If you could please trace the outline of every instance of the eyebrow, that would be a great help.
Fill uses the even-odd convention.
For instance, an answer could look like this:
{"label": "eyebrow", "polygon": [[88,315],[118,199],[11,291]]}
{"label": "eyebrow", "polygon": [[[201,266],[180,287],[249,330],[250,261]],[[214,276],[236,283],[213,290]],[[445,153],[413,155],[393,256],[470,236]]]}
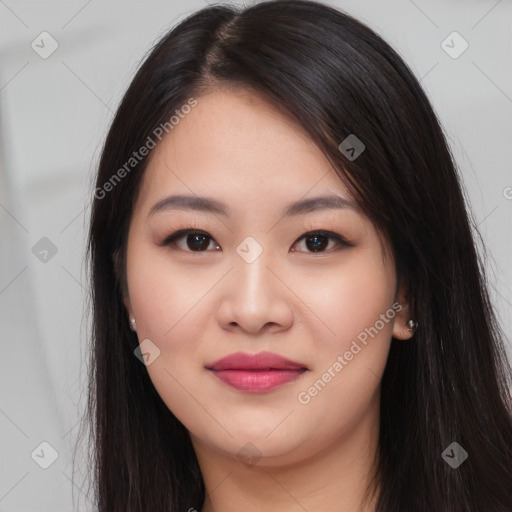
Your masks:
{"label": "eyebrow", "polygon": [[[193,210],[217,214],[226,217],[230,217],[230,210],[227,204],[213,198],[201,196],[181,195],[171,195],[160,200],[151,207],[148,214],[149,217],[159,212],[171,210]],[[348,208],[358,211],[358,206],[352,201],[337,195],[327,195],[297,201],[290,204],[285,207],[282,212],[282,217],[296,216],[306,214],[311,212],[332,209],[341,209]]]}

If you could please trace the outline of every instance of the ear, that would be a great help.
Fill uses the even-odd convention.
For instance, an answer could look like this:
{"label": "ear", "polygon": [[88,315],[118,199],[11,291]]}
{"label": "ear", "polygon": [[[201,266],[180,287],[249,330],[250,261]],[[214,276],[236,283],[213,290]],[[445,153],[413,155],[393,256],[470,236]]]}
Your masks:
{"label": "ear", "polygon": [[128,321],[132,330],[136,332],[137,328],[134,315],[132,309],[130,300],[128,296],[127,295],[123,297],[123,302],[127,311],[128,315]]}
{"label": "ear", "polygon": [[113,264],[117,282],[120,283],[121,292],[123,296],[123,302],[128,314],[128,321],[132,330],[136,331],[136,325],[135,321],[131,321],[135,318],[134,317],[129,296],[128,290],[122,267],[122,260],[120,250],[116,249],[112,256]]}
{"label": "ear", "polygon": [[402,340],[410,339],[414,335],[414,331],[408,325],[409,320],[415,319],[410,304],[408,291],[405,285],[401,284],[399,287],[394,300],[401,306],[400,310],[397,309],[393,325],[393,337]]}
{"label": "ear", "polygon": [[128,296],[124,296],[123,298],[123,302],[129,316],[131,318],[133,317],[133,313],[130,300]]}

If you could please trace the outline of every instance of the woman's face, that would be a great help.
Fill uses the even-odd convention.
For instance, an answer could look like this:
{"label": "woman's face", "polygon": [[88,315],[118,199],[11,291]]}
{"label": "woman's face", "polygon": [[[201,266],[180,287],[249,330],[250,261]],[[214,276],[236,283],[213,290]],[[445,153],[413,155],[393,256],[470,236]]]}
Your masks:
{"label": "woman's face", "polygon": [[[146,369],[161,398],[190,432],[194,446],[262,465],[295,462],[319,452],[335,442],[349,439],[358,429],[375,433],[378,423],[379,389],[392,335],[406,339],[407,306],[396,293],[396,276],[391,253],[383,254],[375,228],[359,209],[328,162],[303,131],[255,94],[242,90],[218,90],[201,97],[152,151],[131,220],[127,251],[128,294],[124,303],[134,319],[142,352],[149,354]],[[241,352],[249,355],[271,352],[299,364],[293,369],[277,361],[262,363],[266,372],[249,359],[248,368],[235,360],[229,369],[213,371],[212,364],[228,355]],[[335,207],[329,202],[306,202],[322,196],[344,199]],[[190,196],[187,201],[161,203],[152,211],[153,206],[171,196]],[[164,243],[171,234],[189,228],[193,232]],[[285,213],[292,203],[304,203]],[[311,231],[324,231],[316,235],[302,236]]]}

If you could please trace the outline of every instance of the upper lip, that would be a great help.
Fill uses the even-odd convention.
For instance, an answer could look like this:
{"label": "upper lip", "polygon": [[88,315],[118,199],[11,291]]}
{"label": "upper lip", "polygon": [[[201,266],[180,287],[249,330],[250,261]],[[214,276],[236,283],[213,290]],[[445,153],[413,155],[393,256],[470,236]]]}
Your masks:
{"label": "upper lip", "polygon": [[257,354],[250,354],[241,352],[237,352],[224,357],[207,366],[208,369],[219,371],[224,370],[289,370],[308,369],[304,364],[296,362],[274,353],[268,352],[261,352]]}

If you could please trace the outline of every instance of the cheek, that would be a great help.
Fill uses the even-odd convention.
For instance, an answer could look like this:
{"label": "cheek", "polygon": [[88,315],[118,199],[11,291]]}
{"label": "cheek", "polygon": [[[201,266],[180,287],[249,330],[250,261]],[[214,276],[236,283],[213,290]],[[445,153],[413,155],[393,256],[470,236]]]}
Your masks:
{"label": "cheek", "polygon": [[310,296],[310,303],[327,327],[325,336],[315,338],[315,364],[310,376],[304,383],[297,397],[297,402],[309,417],[313,418],[311,429],[329,436],[326,426],[336,424],[345,429],[356,423],[375,400],[386,363],[392,336],[393,322],[397,312],[393,308],[396,280],[393,267],[384,263],[380,257],[380,252],[374,248],[370,251],[358,253],[357,258],[346,263],[346,271],[336,272],[323,288],[323,292]]}
{"label": "cheek", "polygon": [[127,269],[131,304],[137,321],[137,333],[140,344],[148,339],[158,347],[160,353],[146,369],[156,390],[169,409],[189,428],[204,421],[205,410],[192,397],[199,397],[204,394],[198,374],[201,370],[204,357],[198,340],[204,330],[204,323],[211,319],[211,312],[206,311],[207,297],[205,296],[223,274],[219,271],[189,272],[172,265],[169,258],[152,250],[134,249],[127,260]]}
{"label": "cheek", "polygon": [[176,345],[177,350],[181,344],[176,342],[190,336],[192,331],[197,324],[197,318],[207,318],[202,311],[204,300],[209,292],[222,275],[222,270],[216,270],[211,266],[205,266],[202,270],[196,265],[192,270],[173,264],[171,258],[165,254],[165,250],[143,249],[133,249],[128,259],[127,268],[131,303],[136,316],[139,336],[157,340],[167,346]]}
{"label": "cheek", "polygon": [[314,338],[319,345],[317,353],[320,360],[324,360],[324,354],[342,353],[350,348],[351,342],[359,337],[363,339],[365,333],[377,324],[380,339],[391,338],[394,312],[390,311],[383,324],[380,316],[390,309],[394,301],[396,282],[395,272],[392,265],[385,262],[381,259],[379,252],[374,246],[365,251],[355,252],[326,278],[325,273],[300,280],[301,296],[308,307],[314,314],[323,334]]}

